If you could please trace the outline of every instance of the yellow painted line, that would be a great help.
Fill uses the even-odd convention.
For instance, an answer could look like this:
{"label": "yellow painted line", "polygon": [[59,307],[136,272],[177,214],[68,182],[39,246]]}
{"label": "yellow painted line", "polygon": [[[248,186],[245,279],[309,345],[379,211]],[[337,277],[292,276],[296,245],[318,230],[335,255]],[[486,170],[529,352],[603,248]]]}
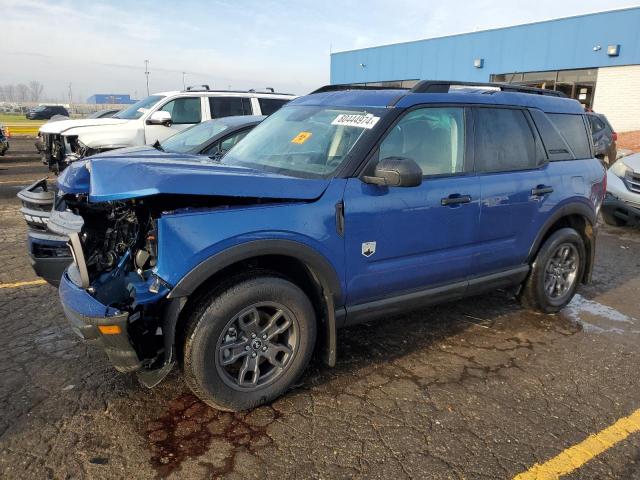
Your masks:
{"label": "yellow painted line", "polygon": [[42,279],[36,279],[38,280],[26,281],[11,283],[0,283],[0,289],[12,288],[16,288],[24,286],[26,286],[41,285],[46,283],[46,281]]}
{"label": "yellow painted line", "polygon": [[612,425],[597,433],[591,435],[583,441],[565,450],[555,457],[542,464],[536,464],[528,470],[515,476],[512,480],[553,480],[558,479],[563,475],[569,474],[600,454],[604,452],[626,438],[633,433],[640,431],[640,408],[627,417],[621,418]]}

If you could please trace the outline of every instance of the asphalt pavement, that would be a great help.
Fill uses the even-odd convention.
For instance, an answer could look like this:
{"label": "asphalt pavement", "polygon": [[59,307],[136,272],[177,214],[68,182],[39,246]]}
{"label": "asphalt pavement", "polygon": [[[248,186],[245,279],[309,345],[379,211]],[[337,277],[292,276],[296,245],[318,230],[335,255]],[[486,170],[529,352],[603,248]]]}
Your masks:
{"label": "asphalt pavement", "polygon": [[[33,141],[12,139],[12,149],[0,164],[0,479],[194,478],[360,478],[479,479],[540,478],[550,465],[563,467],[567,479],[640,479],[640,429],[628,417],[640,409],[640,231],[636,229],[601,227],[593,283],[582,287],[571,305],[558,315],[539,315],[521,309],[510,292],[501,291],[339,331],[337,367],[331,369],[315,361],[295,388],[273,404],[240,414],[221,413],[207,407],[190,394],[177,369],[154,390],[143,388],[133,375],[117,374],[104,355],[76,338],[67,325],[54,288],[36,281],[25,252],[25,225],[14,193],[48,173],[32,150]],[[612,442],[611,426],[619,426],[620,433]]]}

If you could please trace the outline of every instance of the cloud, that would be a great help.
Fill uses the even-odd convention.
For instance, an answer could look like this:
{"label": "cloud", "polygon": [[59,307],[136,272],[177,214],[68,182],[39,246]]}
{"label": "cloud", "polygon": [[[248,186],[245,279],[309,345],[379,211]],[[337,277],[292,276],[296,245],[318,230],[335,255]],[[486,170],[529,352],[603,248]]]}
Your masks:
{"label": "cloud", "polygon": [[[571,0],[559,3],[554,0],[525,1],[502,3],[487,0],[461,1],[453,7],[449,4],[419,0],[371,0],[365,4],[358,0],[295,1],[255,0],[236,1],[150,0],[131,2],[97,0],[92,2],[76,0],[0,0],[0,10],[3,14],[1,51],[3,62],[0,83],[12,83],[38,80],[45,84],[45,94],[59,97],[71,82],[75,90],[88,96],[96,92],[116,92],[145,93],[144,60],[150,59],[150,80],[152,91],[182,88],[182,71],[189,72],[188,81],[222,87],[245,88],[270,86],[303,94],[327,82],[329,77],[329,52],[392,43],[545,19],[551,16],[571,15],[603,7],[595,0]],[[622,0],[609,0],[607,7],[625,6]]]}

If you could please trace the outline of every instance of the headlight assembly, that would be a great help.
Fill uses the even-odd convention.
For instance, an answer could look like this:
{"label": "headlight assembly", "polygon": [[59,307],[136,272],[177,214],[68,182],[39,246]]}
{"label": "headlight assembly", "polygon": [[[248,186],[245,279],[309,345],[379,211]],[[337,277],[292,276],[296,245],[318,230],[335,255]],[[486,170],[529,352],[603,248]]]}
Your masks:
{"label": "headlight assembly", "polygon": [[622,179],[624,179],[627,173],[632,171],[631,170],[622,160],[620,160],[614,164],[610,169],[613,174]]}

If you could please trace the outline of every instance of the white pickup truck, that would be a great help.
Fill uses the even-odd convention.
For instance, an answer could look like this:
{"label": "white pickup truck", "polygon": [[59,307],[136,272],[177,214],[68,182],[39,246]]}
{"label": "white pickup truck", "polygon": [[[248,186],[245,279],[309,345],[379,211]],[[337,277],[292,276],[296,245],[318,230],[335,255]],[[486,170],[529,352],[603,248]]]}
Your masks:
{"label": "white pickup truck", "polygon": [[243,115],[269,115],[294,98],[294,95],[272,92],[211,90],[206,86],[200,89],[189,88],[185,91],[166,92],[154,94],[126,108],[110,118],[67,120],[47,123],[40,128],[37,146],[41,153],[43,162],[53,171],[57,173],[64,169],[70,162],[92,154],[117,148],[142,145],[151,145],[201,121],[228,116]]}

